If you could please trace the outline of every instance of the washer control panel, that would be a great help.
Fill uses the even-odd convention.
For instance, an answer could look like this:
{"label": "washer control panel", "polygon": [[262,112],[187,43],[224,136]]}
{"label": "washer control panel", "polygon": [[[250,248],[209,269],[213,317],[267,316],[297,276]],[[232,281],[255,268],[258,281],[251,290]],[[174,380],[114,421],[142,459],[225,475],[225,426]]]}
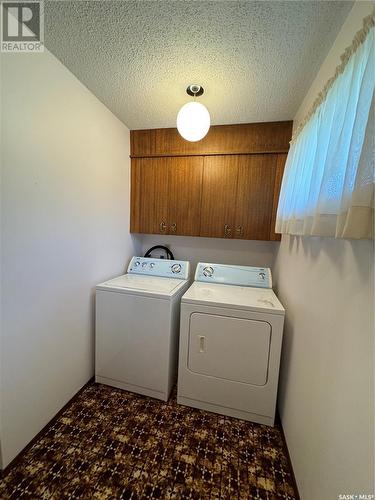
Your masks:
{"label": "washer control panel", "polygon": [[131,260],[127,272],[130,274],[149,275],[148,276],[164,277],[182,279],[188,279],[189,277],[190,266],[189,262],[163,259],[159,259],[140,257],[134,256]]}
{"label": "washer control panel", "polygon": [[198,263],[195,275],[195,281],[225,284],[251,287],[266,288],[272,288],[272,278],[270,269],[266,268],[218,264],[210,263]]}

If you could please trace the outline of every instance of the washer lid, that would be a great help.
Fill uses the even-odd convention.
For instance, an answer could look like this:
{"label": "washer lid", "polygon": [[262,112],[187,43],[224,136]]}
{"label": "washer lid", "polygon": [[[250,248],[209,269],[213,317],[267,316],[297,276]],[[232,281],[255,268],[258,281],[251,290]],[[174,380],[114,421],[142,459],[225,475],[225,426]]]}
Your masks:
{"label": "washer lid", "polygon": [[114,291],[121,293],[137,293],[147,295],[159,295],[168,297],[173,296],[182,285],[186,283],[186,280],[182,280],[170,278],[126,274],[113,279],[97,285],[95,289],[100,290]]}
{"label": "washer lid", "polygon": [[223,306],[238,309],[284,315],[285,310],[273,291],[269,289],[256,288],[244,286],[239,286],[215,284],[209,284],[202,282],[194,282],[181,299],[183,303],[191,303],[209,306]]}

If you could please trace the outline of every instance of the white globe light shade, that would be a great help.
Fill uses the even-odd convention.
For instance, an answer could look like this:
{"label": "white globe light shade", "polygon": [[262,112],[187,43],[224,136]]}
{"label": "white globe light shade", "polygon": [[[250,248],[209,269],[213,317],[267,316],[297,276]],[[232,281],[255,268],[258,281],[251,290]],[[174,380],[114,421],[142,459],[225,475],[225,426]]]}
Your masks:
{"label": "white globe light shade", "polygon": [[201,140],[207,134],[210,127],[210,115],[206,107],[201,103],[193,101],[186,104],[181,108],[177,116],[177,128],[181,136],[188,141],[195,142]]}

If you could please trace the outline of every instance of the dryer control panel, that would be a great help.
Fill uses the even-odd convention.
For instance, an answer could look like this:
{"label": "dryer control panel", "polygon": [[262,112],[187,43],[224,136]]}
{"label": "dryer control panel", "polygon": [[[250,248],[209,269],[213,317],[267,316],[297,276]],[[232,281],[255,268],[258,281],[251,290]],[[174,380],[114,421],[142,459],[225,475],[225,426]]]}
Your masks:
{"label": "dryer control panel", "polygon": [[195,275],[195,281],[233,285],[241,286],[265,288],[272,288],[272,279],[271,272],[269,268],[229,265],[209,263],[198,263]]}
{"label": "dryer control panel", "polygon": [[131,260],[127,272],[130,274],[144,275],[151,276],[172,278],[181,279],[189,279],[190,264],[186,261],[182,261],[162,259],[147,258],[134,256]]}

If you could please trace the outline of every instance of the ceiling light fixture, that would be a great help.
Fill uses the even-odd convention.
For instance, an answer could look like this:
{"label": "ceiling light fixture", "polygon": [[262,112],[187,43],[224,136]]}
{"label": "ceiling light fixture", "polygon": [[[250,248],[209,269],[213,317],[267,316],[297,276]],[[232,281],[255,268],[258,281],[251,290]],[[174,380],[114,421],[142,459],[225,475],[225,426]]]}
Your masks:
{"label": "ceiling light fixture", "polygon": [[210,115],[207,109],[203,104],[196,102],[195,98],[202,95],[204,91],[202,86],[195,84],[193,84],[188,86],[186,90],[187,94],[194,97],[194,100],[187,103],[179,110],[177,117],[177,127],[178,131],[183,138],[191,142],[195,142],[200,140],[207,135],[210,125]]}

